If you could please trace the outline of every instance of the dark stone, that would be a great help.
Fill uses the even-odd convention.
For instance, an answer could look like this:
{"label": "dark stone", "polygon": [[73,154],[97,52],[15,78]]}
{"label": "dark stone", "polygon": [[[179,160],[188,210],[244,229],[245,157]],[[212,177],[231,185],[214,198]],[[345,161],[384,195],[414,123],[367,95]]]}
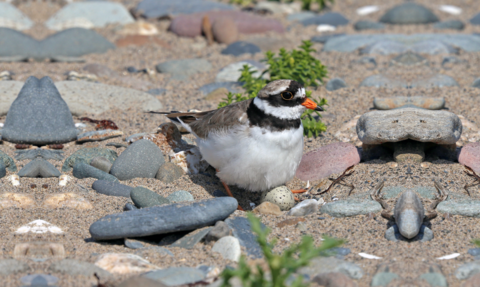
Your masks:
{"label": "dark stone", "polygon": [[184,174],[184,172],[182,168],[175,164],[170,162],[165,162],[159,169],[155,177],[157,179],[167,184],[173,182],[179,178]]}
{"label": "dark stone", "polygon": [[119,180],[114,176],[87,164],[83,162],[76,163],[73,169],[73,176],[80,179],[87,178],[95,178],[101,180],[105,180],[117,182]]}
{"label": "dark stone", "polygon": [[357,22],[356,22],[354,26],[354,27],[357,31],[368,30],[381,30],[385,28],[385,25],[381,23],[371,21],[367,20],[361,20]]}
{"label": "dark stone", "polygon": [[230,235],[232,231],[228,225],[223,221],[218,221],[205,237],[205,241],[209,242],[210,241],[216,241],[223,237],[228,236]]}
{"label": "dark stone", "polygon": [[319,43],[324,44],[329,40],[334,38],[337,37],[345,35],[344,33],[339,33],[337,34],[321,35],[313,36],[311,39],[312,42],[316,42]]}
{"label": "dark stone", "polygon": [[58,177],[62,174],[57,170],[54,165],[45,160],[41,158],[36,158],[27,164],[18,172],[18,176],[23,177],[30,177],[34,178],[41,177],[39,178]]}
{"label": "dark stone", "polygon": [[305,26],[314,25],[319,25],[324,24],[334,26],[340,26],[345,25],[349,23],[349,20],[342,15],[342,14],[335,12],[327,12],[327,13],[317,16],[308,18],[304,20],[303,20],[299,22]]}
{"label": "dark stone", "polygon": [[63,153],[65,153],[61,150],[50,150],[38,148],[36,149],[23,150],[19,150],[15,151],[16,154],[15,159],[18,161],[29,159],[42,158],[46,160],[54,160],[59,161],[63,160]]}
{"label": "dark stone", "polygon": [[407,2],[401,4],[394,7],[388,11],[381,17],[380,22],[384,23],[393,24],[425,24],[437,22],[439,21],[438,17],[434,14],[428,9],[423,6],[416,3],[411,2]]}
{"label": "dark stone", "polygon": [[3,162],[4,166],[10,171],[15,172],[17,171],[17,168],[13,159],[2,151],[0,149],[0,161]]}
{"label": "dark stone", "polygon": [[474,25],[480,25],[480,13],[476,14],[473,18],[470,19],[470,23]]}
{"label": "dark stone", "polygon": [[170,202],[170,201],[164,197],[146,188],[140,186],[135,188],[131,191],[130,196],[136,207],[140,208],[144,208],[162,205],[171,203]]}
{"label": "dark stone", "polygon": [[107,158],[112,164],[116,160],[118,156],[116,151],[106,148],[82,148],[74,153],[69,157],[65,161],[62,167],[62,172],[66,172],[70,171],[77,162],[84,162],[89,164],[93,158],[101,156]]}
{"label": "dark stone", "polygon": [[171,247],[178,247],[187,249],[191,249],[199,242],[209,233],[212,228],[213,227],[208,227],[200,230],[196,230],[186,235],[172,244]]}
{"label": "dark stone", "polygon": [[138,210],[138,208],[134,206],[134,205],[130,203],[126,203],[124,207],[124,211]]}
{"label": "dark stone", "polygon": [[149,18],[160,18],[170,16],[174,16],[180,14],[190,14],[198,12],[204,12],[214,10],[233,10],[236,8],[234,6],[223,3],[221,3],[205,0],[177,0],[173,1],[169,0],[143,0],[136,6],[136,11],[141,13],[144,17]]}
{"label": "dark stone", "polygon": [[[256,235],[252,233],[250,222],[246,218],[240,217],[234,217],[236,218],[224,220],[225,222],[233,231],[233,236],[239,240],[241,246],[245,247],[247,255],[251,256],[254,258],[263,258],[263,253],[256,239]],[[262,228],[266,227],[262,224],[261,224]]]}
{"label": "dark stone", "polygon": [[477,78],[477,80],[476,78],[472,84],[472,87],[476,88],[480,88],[480,78]]}
{"label": "dark stone", "polygon": [[221,54],[228,55],[239,56],[245,54],[253,54],[260,53],[261,49],[257,46],[251,43],[246,42],[242,41],[238,41],[228,45],[223,51],[222,49]]}
{"label": "dark stone", "polygon": [[144,246],[141,242],[134,240],[132,240],[125,238],[124,242],[125,246],[131,249],[136,249],[143,248]]}
{"label": "dark stone", "polygon": [[40,80],[32,76],[27,79],[27,80],[16,98],[9,109],[2,132],[2,139],[9,142],[18,143],[41,145],[65,143],[76,139],[77,133],[70,110],[58,91],[53,82],[49,77],[45,77]]}
{"label": "dark stone", "polygon": [[0,163],[0,178],[1,178],[5,177],[7,172],[6,169],[6,168],[3,162],[1,160]]}
{"label": "dark stone", "polygon": [[241,83],[239,82],[215,82],[217,83],[212,83],[204,85],[198,89],[202,92],[202,93],[207,95],[208,94],[220,88],[225,88],[230,92],[234,93],[238,93],[242,92]]}
{"label": "dark stone", "polygon": [[326,85],[326,89],[329,91],[333,91],[347,87],[347,85],[343,79],[339,78],[336,78],[329,80]]}
{"label": "dark stone", "polygon": [[96,180],[92,185],[92,189],[93,189],[97,192],[105,195],[114,196],[118,196],[130,198],[130,194],[133,189],[133,187],[127,186],[122,184],[118,182],[107,180]]}
{"label": "dark stone", "polygon": [[462,21],[458,20],[448,20],[446,21],[435,23],[433,27],[436,29],[446,29],[463,30],[465,26],[465,25]]}
{"label": "dark stone", "polygon": [[142,237],[157,234],[166,234],[175,232],[192,230],[211,225],[220,220],[223,220],[236,210],[238,206],[237,200],[231,197],[224,197],[189,203],[180,203],[147,208],[121,213],[108,215],[102,218],[91,225],[89,230],[93,238],[97,240],[116,239],[130,237]]}

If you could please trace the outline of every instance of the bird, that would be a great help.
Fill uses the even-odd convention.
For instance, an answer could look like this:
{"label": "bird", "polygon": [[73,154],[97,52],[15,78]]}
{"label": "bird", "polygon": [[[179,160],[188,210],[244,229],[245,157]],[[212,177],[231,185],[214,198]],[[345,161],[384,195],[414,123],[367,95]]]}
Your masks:
{"label": "bird", "polygon": [[303,153],[303,128],[301,116],[306,109],[318,111],[324,111],[324,109],[306,96],[305,88],[301,84],[293,80],[283,79],[270,82],[260,90],[255,98],[234,103],[219,109],[202,112],[152,112],[166,115],[170,120],[179,123],[189,132],[195,136],[197,145],[204,160],[216,169],[217,174],[229,196],[233,196],[228,185],[234,185],[253,192],[263,192],[284,184],[293,178],[300,163]]}

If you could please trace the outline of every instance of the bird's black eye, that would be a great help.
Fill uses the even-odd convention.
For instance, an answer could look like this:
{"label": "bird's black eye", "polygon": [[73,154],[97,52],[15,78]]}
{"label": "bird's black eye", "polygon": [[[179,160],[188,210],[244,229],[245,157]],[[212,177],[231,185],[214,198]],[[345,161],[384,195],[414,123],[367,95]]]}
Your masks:
{"label": "bird's black eye", "polygon": [[286,100],[289,101],[287,100],[292,100],[294,96],[291,92],[287,91],[283,92],[281,94],[282,99]]}

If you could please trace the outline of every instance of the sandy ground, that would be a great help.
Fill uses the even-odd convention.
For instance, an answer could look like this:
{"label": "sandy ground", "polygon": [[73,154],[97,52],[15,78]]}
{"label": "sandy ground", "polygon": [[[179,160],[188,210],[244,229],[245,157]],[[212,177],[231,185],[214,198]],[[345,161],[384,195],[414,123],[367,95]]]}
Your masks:
{"label": "sandy ground", "polygon": [[[272,235],[280,239],[276,250],[280,251],[292,242],[298,242],[302,235],[312,235],[318,245],[323,234],[348,240],[344,246],[352,251],[345,259],[363,267],[365,274],[358,282],[359,286],[368,286],[377,269],[387,266],[405,280],[392,282],[390,286],[429,286],[414,279],[432,268],[441,270],[450,286],[460,286],[461,282],[453,274],[462,263],[473,261],[473,257],[467,254],[468,249],[474,247],[470,240],[480,237],[479,219],[454,216],[455,223],[439,217],[431,222],[436,239],[426,243],[390,242],[383,238],[388,222],[378,215],[372,221],[363,216],[341,219],[318,213],[306,217],[306,232],[299,231],[294,225],[281,228],[275,226],[289,216],[261,216],[262,222],[273,229]],[[94,179],[72,179],[66,187],[58,187],[58,179],[34,179],[22,178],[20,187],[13,188],[6,178],[0,179],[2,191],[33,195],[37,203],[35,208],[4,208],[0,214],[0,226],[1,258],[12,258],[15,244],[37,240],[63,243],[68,258],[94,262],[100,254],[110,252],[131,253],[135,252],[125,247],[122,241],[106,242],[93,242],[87,228],[104,215],[120,212],[129,199],[98,195],[91,187]],[[477,105],[480,91],[468,87],[479,75],[480,53],[461,53],[455,57],[466,61],[447,71],[441,67],[443,56],[424,55],[430,63],[428,72],[445,74],[453,77],[461,87],[434,89],[394,89],[358,88],[359,83],[367,76],[387,72],[395,74],[400,78],[412,77],[412,70],[396,68],[392,72],[389,63],[394,56],[377,56],[378,69],[369,70],[367,66],[354,62],[362,57],[357,53],[329,53],[317,52],[317,57],[328,67],[329,78],[343,77],[350,87],[329,93],[322,86],[314,92],[314,96],[325,97],[329,104],[323,119],[329,130],[316,139],[305,139],[304,152],[338,141],[334,135],[347,122],[371,109],[374,97],[417,95],[445,97],[447,109],[476,123],[480,120]],[[171,80],[169,75],[157,74],[151,77],[143,74],[128,76],[150,82],[153,87],[168,89],[166,93],[158,97],[166,111],[194,109],[205,110],[216,108],[218,102],[207,102],[197,89],[205,84],[213,82],[217,71],[228,64],[245,59],[262,59],[264,55],[234,57],[219,54],[225,45],[215,44],[208,47],[204,38],[179,38],[166,31],[169,21],[151,21],[162,31],[157,37],[169,44],[170,49],[154,45],[118,48],[101,55],[85,55],[86,63],[52,63],[46,62],[2,63],[1,70],[13,71],[15,80],[23,81],[29,76],[49,76],[55,81],[65,80],[67,71],[79,71],[87,63],[98,63],[127,76],[125,66],[154,69],[155,65],[167,60],[196,57],[208,59],[213,65],[212,71],[196,75],[186,82]],[[413,177],[406,179],[407,165],[394,166],[392,159],[363,162],[355,167],[355,173],[346,180],[355,185],[354,193],[367,192],[382,178],[386,178],[386,186],[402,185],[406,187],[432,186],[431,178],[441,178],[450,192],[465,193],[463,186],[472,180],[463,173],[463,167],[458,163],[439,160],[427,160],[426,167],[411,165]],[[137,179],[121,182],[131,186],[143,185],[165,196],[179,189],[190,191],[196,199],[211,198],[214,190],[223,190],[221,183],[210,169],[209,175],[185,175],[171,184],[166,184],[154,179]],[[211,265],[221,268],[234,264],[211,252],[211,246],[200,243],[192,250],[166,247],[175,254],[175,258],[147,252],[142,256],[158,267]],[[357,34],[352,25],[359,19],[378,20],[385,10],[401,1],[337,1],[330,10],[342,12],[352,23],[338,29],[339,33]],[[134,109],[126,111],[109,111],[94,118],[113,120],[126,135],[153,130],[167,119],[162,116],[146,114]],[[18,4],[19,9],[40,25],[25,32],[39,40],[53,33],[40,24],[61,8],[61,3],[24,1]],[[86,211],[69,208],[49,209],[42,206],[43,199],[50,194],[72,192],[83,197],[93,205],[93,210]],[[58,226],[65,231],[65,235],[13,235],[17,228],[36,219],[42,219]],[[462,16],[453,16],[439,11],[435,2],[418,1],[431,9],[443,20],[460,19],[466,22],[479,11],[476,1],[453,1],[445,3],[463,8]],[[269,34],[264,37],[283,40],[291,48],[319,33],[312,27],[293,26],[285,35]],[[382,33],[436,33],[431,25],[409,25],[405,26],[388,26]],[[60,279],[59,286],[86,286],[95,282],[92,278],[74,277],[54,273]],[[103,147],[110,142],[121,142],[121,139],[111,139],[99,143],[67,144],[64,149],[65,158],[82,147]],[[258,203],[259,195],[233,189],[243,206],[250,206],[250,202]],[[383,10],[367,16],[359,16],[354,12],[360,6],[379,4]],[[322,196],[329,203],[334,196],[340,199],[347,197],[348,187],[336,186],[331,192]],[[53,259],[38,264],[26,258],[20,260],[26,262],[38,273],[49,273],[48,268]],[[118,27],[112,26],[96,30],[113,42],[122,36],[117,33]],[[4,278],[4,286],[17,286],[25,272]],[[99,78],[102,83],[127,87],[123,81],[113,78]],[[0,149],[13,157],[15,149],[13,144],[3,142]],[[455,33],[480,32],[480,28],[467,23],[464,31],[441,31]],[[293,189],[304,187],[306,183],[294,178],[287,186]],[[378,260],[365,259],[359,256],[360,251],[382,257]],[[459,257],[449,260],[435,260],[450,253],[461,253]],[[138,1],[122,1],[127,8],[134,7]],[[470,191],[474,199],[480,198],[475,186]],[[248,40],[259,36],[242,34],[242,39]],[[59,170],[63,163],[50,160]],[[19,169],[29,161],[16,162]],[[290,25],[284,17],[279,18],[286,26]],[[231,216],[244,216],[243,212],[238,211]],[[125,149],[109,147],[120,153]],[[323,45],[315,44],[315,48],[320,51]],[[93,125],[87,124],[89,130],[94,130]],[[126,278],[119,275],[116,282]],[[328,185],[325,181],[322,190]]]}

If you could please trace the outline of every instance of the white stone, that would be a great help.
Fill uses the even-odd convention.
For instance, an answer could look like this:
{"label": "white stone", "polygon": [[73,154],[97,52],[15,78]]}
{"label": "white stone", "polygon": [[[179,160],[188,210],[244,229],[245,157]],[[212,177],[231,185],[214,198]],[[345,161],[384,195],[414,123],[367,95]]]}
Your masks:
{"label": "white stone", "polygon": [[373,255],[365,253],[358,253],[358,255],[364,258],[369,259],[382,259],[382,257],[380,257]]}
{"label": "white stone", "polygon": [[435,258],[438,260],[444,260],[453,259],[461,255],[460,253],[454,253],[452,254],[446,255],[441,257]]}
{"label": "white stone", "polygon": [[301,11],[301,4],[300,2],[288,3],[282,3],[267,1],[263,1],[256,4],[255,8],[259,10],[264,9],[274,14],[289,14],[296,13]]}
{"label": "white stone", "polygon": [[197,174],[204,171],[208,168],[209,164],[203,159],[198,146],[190,149],[176,153],[170,156],[172,162],[179,166],[188,174]]}
{"label": "white stone", "polygon": [[448,13],[454,15],[458,15],[462,13],[462,9],[458,7],[451,5],[440,5],[439,9],[440,11]]}
{"label": "white stone", "polygon": [[376,12],[380,10],[378,6],[374,5],[370,5],[368,6],[364,6],[360,8],[359,7],[356,11],[358,15],[367,15]]}
{"label": "white stone", "polygon": [[319,32],[326,32],[335,31],[336,29],[336,27],[331,25],[323,24],[319,25],[318,25],[316,29],[318,33]]}
{"label": "white stone", "polygon": [[63,232],[60,228],[50,223],[43,220],[37,219],[17,229],[16,232],[18,234],[23,234],[31,232],[32,233],[46,233],[48,232],[56,234],[62,234]]}
{"label": "white stone", "polygon": [[123,274],[138,273],[142,273],[154,270],[161,269],[146,260],[137,255],[125,253],[106,253],[101,255],[100,255],[95,263],[95,265],[114,274]]}
{"label": "white stone", "polygon": [[240,69],[241,70],[242,70],[244,65],[250,66],[250,70],[254,70],[256,71],[253,75],[253,77],[259,77],[262,71],[250,63],[243,61],[240,62],[233,63],[229,65],[228,65],[220,70],[218,74],[216,75],[215,82],[237,82],[241,75]]}
{"label": "white stone", "polygon": [[237,262],[239,261],[241,253],[241,249],[240,244],[238,239],[232,236],[227,236],[223,237],[215,243],[212,249],[213,252],[217,252],[221,254],[224,259],[228,259]]}
{"label": "white stone", "polygon": [[325,203],[323,199],[321,199],[318,201],[314,199],[308,199],[301,202],[291,209],[287,214],[287,215],[294,216],[305,216],[319,211],[320,206],[324,204]]}

